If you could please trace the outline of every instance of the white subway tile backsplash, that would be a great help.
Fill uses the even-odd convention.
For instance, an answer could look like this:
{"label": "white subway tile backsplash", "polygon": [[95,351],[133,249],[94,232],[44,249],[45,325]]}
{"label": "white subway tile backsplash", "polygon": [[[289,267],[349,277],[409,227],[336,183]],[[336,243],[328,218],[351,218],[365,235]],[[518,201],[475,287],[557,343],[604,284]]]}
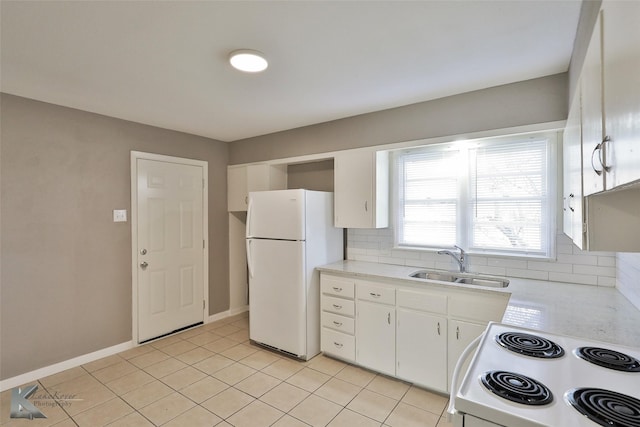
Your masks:
{"label": "white subway tile backsplash", "polygon": [[[640,282],[635,278],[640,277],[640,254],[618,254],[606,252],[589,252],[580,250],[563,234],[558,234],[556,245],[556,260],[545,261],[541,260],[514,259],[484,255],[468,255],[468,270],[476,273],[502,276],[515,277],[603,286],[618,286],[625,295],[631,295],[639,301],[635,304],[640,308]],[[452,270],[457,270],[458,266],[449,256],[430,251],[393,248],[393,228],[384,229],[349,229],[347,233],[347,253],[348,259],[412,266],[418,268]],[[620,275],[620,271],[624,272],[621,280]]]}
{"label": "white subway tile backsplash", "polygon": [[640,310],[640,253],[618,253],[616,257],[617,265],[616,286],[621,293],[628,299]]}
{"label": "white subway tile backsplash", "polygon": [[594,285],[598,285],[598,277],[591,275],[586,275],[570,273],[565,273],[549,272],[549,280],[554,281],[573,283],[579,284]]}
{"label": "white subway tile backsplash", "polygon": [[[573,264],[588,265],[597,265],[598,261],[598,256],[594,255],[590,255],[574,254],[571,255],[567,254],[557,254],[557,261],[563,263]],[[587,253],[586,251],[581,253]]]}
{"label": "white subway tile backsplash", "polygon": [[598,265],[600,266],[615,267],[616,265],[616,257],[614,256],[598,256]]}
{"label": "white subway tile backsplash", "polygon": [[603,267],[595,266],[573,265],[573,273],[580,274],[597,276],[616,277],[616,271],[615,267]]}
{"label": "white subway tile backsplash", "polygon": [[545,271],[540,271],[524,269],[516,269],[506,268],[506,275],[515,277],[532,279],[541,280],[549,280],[549,272]]}
{"label": "white subway tile backsplash", "polygon": [[476,272],[482,274],[492,275],[499,276],[506,276],[506,268],[502,267],[484,266],[483,265],[477,266],[472,264],[469,269],[469,271]]}
{"label": "white subway tile backsplash", "polygon": [[532,261],[527,262],[527,269],[532,270],[544,271],[551,272],[558,272],[571,273],[573,270],[573,264],[558,263],[554,262]]}
{"label": "white subway tile backsplash", "polygon": [[488,258],[488,266],[508,268],[521,269],[527,269],[527,260],[515,260],[504,258]]}

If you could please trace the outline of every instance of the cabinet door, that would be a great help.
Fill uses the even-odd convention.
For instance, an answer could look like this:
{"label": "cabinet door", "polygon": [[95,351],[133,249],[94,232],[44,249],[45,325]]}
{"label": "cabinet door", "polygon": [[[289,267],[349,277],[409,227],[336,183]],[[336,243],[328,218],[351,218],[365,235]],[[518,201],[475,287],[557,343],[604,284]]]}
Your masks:
{"label": "cabinet door", "polygon": [[583,216],[582,183],[582,156],[581,117],[581,96],[579,88],[571,105],[566,126],[563,137],[563,232],[572,239],[579,248],[583,249]]}
{"label": "cabinet door", "polygon": [[581,77],[582,105],[582,130],[583,152],[584,196],[604,190],[604,180],[605,174],[601,162],[606,162],[603,151],[598,148],[604,137],[603,130],[603,116],[602,105],[603,101],[602,82],[601,37],[601,19],[599,14],[587,51]]}
{"label": "cabinet door", "polygon": [[229,167],[227,175],[227,185],[228,211],[231,212],[246,211],[247,209],[248,198],[247,183],[247,168],[245,165],[240,167]]}
{"label": "cabinet door", "polygon": [[372,152],[368,150],[354,150],[340,153],[334,159],[335,179],[334,185],[335,191],[335,226],[345,228],[383,228],[388,226],[388,152]]}
{"label": "cabinet door", "polygon": [[[450,389],[452,375],[458,360],[463,351],[472,341],[483,333],[487,324],[481,324],[461,321],[450,318],[448,332],[449,337],[448,342],[448,379],[447,383]],[[470,356],[463,368],[462,373],[466,372],[471,359]],[[460,382],[463,377],[459,377]]]}
{"label": "cabinet door", "polygon": [[390,375],[395,375],[395,307],[383,304],[379,304],[366,301],[358,300],[357,305],[356,336],[356,361],[363,366]]}
{"label": "cabinet door", "polygon": [[605,146],[607,163],[611,168],[606,184],[608,189],[640,179],[640,32],[640,1],[603,1],[603,34],[605,131],[610,140]]}
{"label": "cabinet door", "polygon": [[335,172],[335,226],[346,228],[371,228],[373,221],[373,199],[375,170],[371,151],[347,151],[336,156],[334,164]]}
{"label": "cabinet door", "polygon": [[287,185],[287,177],[286,166],[278,165],[274,166],[265,164],[257,164],[255,165],[237,166],[228,168],[227,181],[228,211],[232,212],[243,211],[247,211],[248,203],[248,193],[252,191],[279,190],[286,189]]}
{"label": "cabinet door", "polygon": [[397,376],[401,378],[423,386],[446,392],[448,379],[447,372],[447,318],[435,316],[422,312],[400,308],[397,311],[397,328],[396,332],[397,348]]}

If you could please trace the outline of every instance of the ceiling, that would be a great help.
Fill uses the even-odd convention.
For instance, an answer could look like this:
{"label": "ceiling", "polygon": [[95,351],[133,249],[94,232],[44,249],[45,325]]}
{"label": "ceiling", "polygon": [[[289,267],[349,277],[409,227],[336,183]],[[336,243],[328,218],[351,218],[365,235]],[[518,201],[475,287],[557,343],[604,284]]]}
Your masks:
{"label": "ceiling", "polygon": [[[573,46],[581,4],[580,0],[564,0],[324,1],[1,1],[0,79],[2,92],[142,123],[228,141],[260,135],[567,71]],[[234,71],[226,60],[232,50],[244,48],[263,51],[270,63],[265,73],[253,74]]]}

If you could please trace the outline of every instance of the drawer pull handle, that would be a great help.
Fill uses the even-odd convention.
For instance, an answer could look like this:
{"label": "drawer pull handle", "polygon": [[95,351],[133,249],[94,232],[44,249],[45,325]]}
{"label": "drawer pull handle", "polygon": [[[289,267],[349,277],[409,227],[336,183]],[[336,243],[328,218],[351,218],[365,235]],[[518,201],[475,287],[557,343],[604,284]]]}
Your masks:
{"label": "drawer pull handle", "polygon": [[343,346],[343,344],[342,343],[334,342],[334,345],[339,348],[342,348]]}
{"label": "drawer pull handle", "polygon": [[390,314],[392,313],[388,313],[387,319],[389,326],[391,323],[391,318]]}
{"label": "drawer pull handle", "polygon": [[382,295],[380,294],[371,292],[370,295],[375,298],[378,298]]}
{"label": "drawer pull handle", "polygon": [[343,288],[339,287],[333,287],[333,290],[337,292],[342,292]]}
{"label": "drawer pull handle", "polygon": [[341,327],[343,323],[341,322],[333,321],[334,325],[338,326],[336,327]]}
{"label": "drawer pull handle", "polygon": [[338,309],[342,309],[342,305],[334,304],[333,305],[334,308],[340,310]]}
{"label": "drawer pull handle", "polygon": [[437,325],[437,331],[438,335],[441,335],[440,324],[440,322],[438,322]]}
{"label": "drawer pull handle", "polygon": [[460,338],[460,334],[459,327],[456,327],[456,339],[459,339]]}

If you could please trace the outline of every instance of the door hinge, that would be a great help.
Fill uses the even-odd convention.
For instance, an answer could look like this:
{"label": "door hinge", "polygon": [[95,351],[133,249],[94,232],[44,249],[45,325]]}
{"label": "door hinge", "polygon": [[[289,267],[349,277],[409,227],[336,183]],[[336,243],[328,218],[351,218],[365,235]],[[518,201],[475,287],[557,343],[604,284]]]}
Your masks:
{"label": "door hinge", "polygon": [[206,248],[205,241],[203,238],[203,249],[205,249]]}
{"label": "door hinge", "polygon": [[203,302],[203,311],[206,307],[206,303],[204,299]]}
{"label": "door hinge", "polygon": [[203,177],[202,182],[202,187],[204,190],[205,186],[205,181]]}

